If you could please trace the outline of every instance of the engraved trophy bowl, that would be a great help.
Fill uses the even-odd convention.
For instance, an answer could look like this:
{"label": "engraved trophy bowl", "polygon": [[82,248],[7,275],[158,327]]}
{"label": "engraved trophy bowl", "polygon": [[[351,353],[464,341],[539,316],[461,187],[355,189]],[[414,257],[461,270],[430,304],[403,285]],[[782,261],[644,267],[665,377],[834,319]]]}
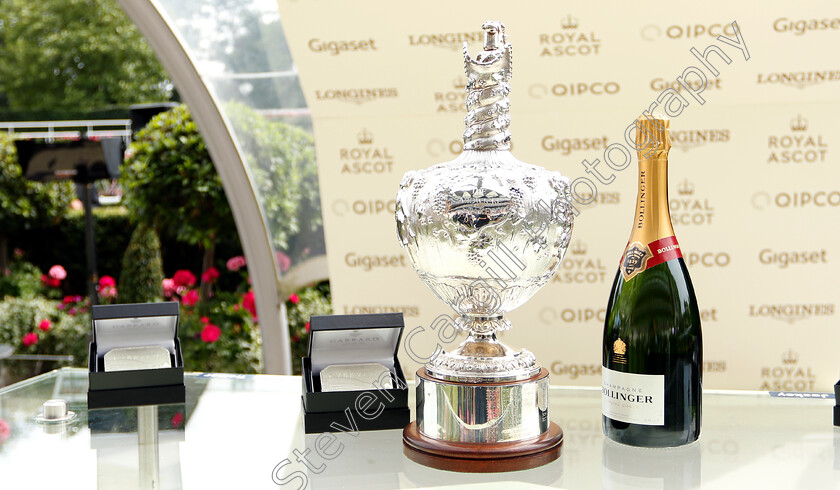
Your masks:
{"label": "engraved trophy bowl", "polygon": [[[527,350],[515,351],[498,341],[495,333],[512,327],[503,315],[525,303],[551,278],[563,259],[570,240],[573,220],[569,180],[558,173],[519,161],[510,153],[509,101],[512,56],[501,22],[486,22],[484,49],[473,58],[464,46],[468,114],[465,119],[464,150],[455,160],[408,173],[402,178],[396,201],[396,220],[399,240],[419,276],[436,296],[460,314],[455,325],[468,334],[467,339],[451,352],[441,352],[418,371],[418,419],[403,432],[406,445],[426,455],[469,459],[480,453],[491,459],[494,453],[485,451],[489,445],[515,445],[495,453],[522,456],[521,442],[543,437],[553,440],[536,445],[543,448],[562,440],[562,431],[548,420],[548,372],[537,364],[535,356]],[[465,447],[469,448],[466,456],[458,452]]]}

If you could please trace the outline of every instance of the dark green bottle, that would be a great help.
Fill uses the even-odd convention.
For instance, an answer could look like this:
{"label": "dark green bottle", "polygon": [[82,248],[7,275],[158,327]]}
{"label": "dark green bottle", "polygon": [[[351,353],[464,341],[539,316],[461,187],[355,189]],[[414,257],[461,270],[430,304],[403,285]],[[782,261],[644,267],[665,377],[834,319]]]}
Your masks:
{"label": "dark green bottle", "polygon": [[632,233],[621,260],[608,303],[603,339],[602,411],[604,433],[610,439],[625,444],[644,447],[672,447],[691,443],[699,438],[701,423],[702,345],[700,317],[692,284],[672,227],[668,206],[667,173],[670,122],[666,116],[649,114],[636,120],[636,143],[639,159],[639,191]]}

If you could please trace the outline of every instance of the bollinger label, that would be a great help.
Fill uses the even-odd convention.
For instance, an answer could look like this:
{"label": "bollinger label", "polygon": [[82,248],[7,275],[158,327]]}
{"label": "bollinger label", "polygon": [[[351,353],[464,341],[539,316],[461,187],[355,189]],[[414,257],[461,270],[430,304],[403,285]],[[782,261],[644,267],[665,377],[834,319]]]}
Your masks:
{"label": "bollinger label", "polygon": [[638,242],[633,242],[628,244],[622,257],[620,266],[621,274],[625,281],[628,281],[639,273],[664,262],[682,257],[680,247],[674,235],[651,242],[645,246]]}
{"label": "bollinger label", "polygon": [[664,375],[652,375],[627,373],[611,370],[603,365],[602,370],[602,414],[611,419],[623,422],[643,425],[664,426],[664,391],[665,379]]}

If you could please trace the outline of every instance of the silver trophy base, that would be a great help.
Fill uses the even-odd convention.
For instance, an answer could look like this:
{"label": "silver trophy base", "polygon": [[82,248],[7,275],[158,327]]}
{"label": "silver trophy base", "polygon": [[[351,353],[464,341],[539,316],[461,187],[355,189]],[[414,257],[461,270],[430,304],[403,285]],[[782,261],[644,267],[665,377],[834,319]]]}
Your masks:
{"label": "silver trophy base", "polygon": [[417,420],[405,429],[403,435],[407,456],[419,463],[445,469],[476,472],[509,471],[534,467],[558,459],[563,438],[562,430],[548,419],[549,386],[547,370],[543,368],[533,377],[520,381],[489,383],[459,383],[432,378],[423,367],[417,373]]}

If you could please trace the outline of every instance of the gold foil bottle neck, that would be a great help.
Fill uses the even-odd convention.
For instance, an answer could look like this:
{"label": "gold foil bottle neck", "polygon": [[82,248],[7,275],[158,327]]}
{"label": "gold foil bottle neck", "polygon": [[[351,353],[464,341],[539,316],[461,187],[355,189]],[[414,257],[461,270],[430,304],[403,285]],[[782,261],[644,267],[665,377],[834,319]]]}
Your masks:
{"label": "gold foil bottle neck", "polygon": [[640,159],[651,159],[666,158],[671,147],[670,133],[670,119],[665,115],[657,113],[648,113],[640,116],[636,121],[636,146]]}

